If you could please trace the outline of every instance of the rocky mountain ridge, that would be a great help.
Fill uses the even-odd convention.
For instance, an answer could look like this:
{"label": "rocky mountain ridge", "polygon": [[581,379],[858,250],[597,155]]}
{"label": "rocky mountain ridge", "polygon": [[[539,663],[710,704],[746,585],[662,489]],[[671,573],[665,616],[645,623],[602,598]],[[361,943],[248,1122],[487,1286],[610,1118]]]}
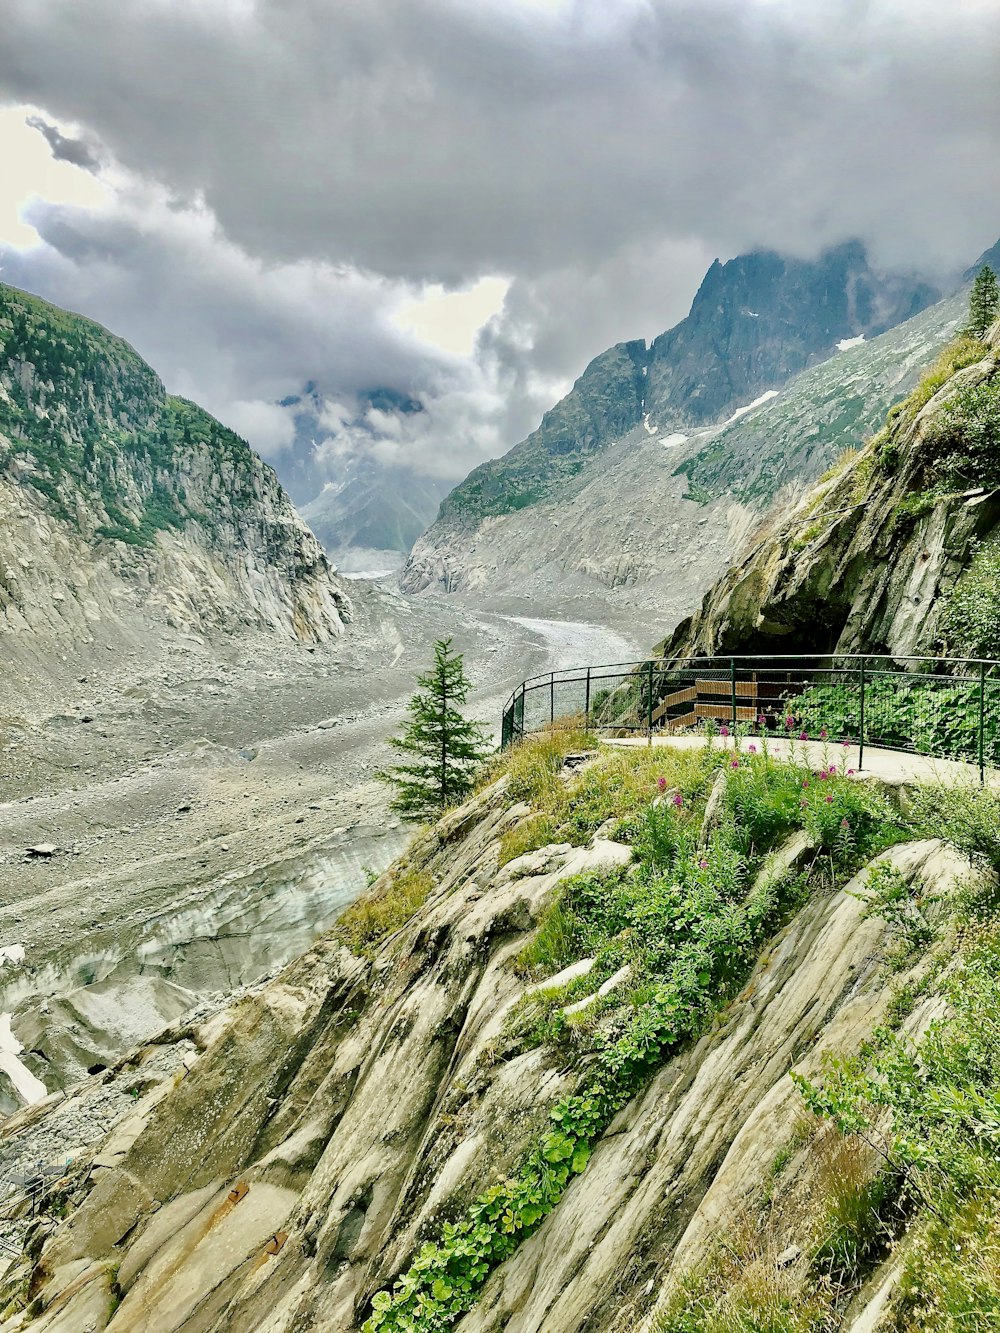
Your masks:
{"label": "rocky mountain ridge", "polygon": [[719,426],[686,431],[663,430],[644,421],[585,462],[554,496],[505,515],[486,518],[471,532],[436,523],[416,545],[401,578],[409,593],[441,588],[481,605],[561,606],[565,613],[581,618],[611,617],[633,622],[637,614],[653,627],[651,638],[688,614],[758,527],[766,510],[791,496],[882,423],[888,405],[906,393],[964,319],[966,297],[962,294],[938,303],[881,336],[840,351],[796,377],[773,396]]}
{"label": "rocky mountain ridge", "polygon": [[[913,370],[904,338],[898,374],[888,373],[881,347],[875,351],[880,394],[862,384],[845,389],[836,430],[824,401],[812,419],[806,414],[764,453],[779,466],[756,488],[734,484],[762,453],[745,417],[772,424],[762,411],[804,382],[807,395],[822,364],[884,339],[888,330],[908,326],[927,333],[925,352],[937,346],[931,325],[946,326],[953,312],[934,306],[941,292],[921,279],[875,272],[859,244],[847,243],[806,262],[760,251],[711,267],[685,320],[647,346],[641,341],[618,344],[594,360],[562,401],[546,414],[538,430],[504,456],[483,464],[443,500],[438,518],[415,545],[401,575],[401,588],[410,594],[432,589],[483,596],[519,593],[529,549],[546,546],[551,522],[558,523],[559,575],[546,566],[546,597],[585,597],[609,604],[603,588],[652,582],[648,602],[678,573],[664,558],[631,559],[627,531],[631,518],[643,525],[648,504],[703,566],[694,584],[682,574],[683,596],[698,595],[756,524],[782,485],[809,482],[831,461],[830,443],[880,418]],[[602,507],[601,524],[581,526],[577,497],[594,481],[596,498],[602,474],[617,500]],[[729,493],[726,511],[689,522],[683,499],[703,504]],[[645,484],[635,491],[634,468],[621,462],[639,452],[648,454]],[[618,541],[621,569],[608,569],[603,549]],[[707,518],[714,538],[702,557],[701,519]],[[670,546],[654,536],[637,544],[647,553]],[[678,488],[669,480],[680,466],[692,485]]]}
{"label": "rocky mountain ridge", "polygon": [[167,394],[157,376],[128,345],[95,324],[10,287],[0,286],[0,628],[9,641],[36,635],[86,645],[97,636],[141,636],[153,626],[196,635],[252,629],[315,642],[340,634],[350,614],[346,593],[312,534],[297,516],[273,473],[242,440],[193,404]]}

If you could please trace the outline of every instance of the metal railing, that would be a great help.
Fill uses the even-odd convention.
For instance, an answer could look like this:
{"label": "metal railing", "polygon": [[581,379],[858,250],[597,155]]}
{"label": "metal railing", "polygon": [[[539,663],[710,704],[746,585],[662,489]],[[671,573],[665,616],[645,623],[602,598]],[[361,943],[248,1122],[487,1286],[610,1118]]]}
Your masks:
{"label": "metal railing", "polygon": [[860,746],[859,767],[867,744],[938,758],[962,760],[977,765],[982,780],[986,767],[1000,767],[1000,660],[842,655],[734,656],[672,660],[658,659],[574,668],[529,678],[516,687],[502,712],[501,741],[503,748],[527,734],[560,724],[622,735],[741,726],[750,732],[849,742]]}

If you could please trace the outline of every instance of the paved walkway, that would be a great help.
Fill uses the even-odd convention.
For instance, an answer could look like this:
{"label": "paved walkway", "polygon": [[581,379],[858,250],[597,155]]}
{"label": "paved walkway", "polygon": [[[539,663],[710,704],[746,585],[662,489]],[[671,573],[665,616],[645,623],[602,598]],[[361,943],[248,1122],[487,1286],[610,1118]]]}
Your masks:
{"label": "paved walkway", "polygon": [[[979,771],[976,765],[958,761],[931,758],[866,745],[864,751],[864,769],[858,769],[859,751],[857,745],[844,746],[832,742],[790,741],[782,737],[769,737],[767,743],[769,754],[781,758],[795,757],[817,770],[833,762],[841,772],[853,770],[857,777],[875,777],[887,783],[910,781],[979,784]],[[651,745],[678,748],[702,748],[706,743],[706,737],[694,735],[653,735]],[[645,747],[651,743],[645,736],[604,740],[604,744],[622,747]],[[761,750],[761,737],[751,736],[740,739],[739,748],[746,750],[752,745]],[[986,769],[986,785],[1000,787],[1000,770]],[[731,749],[737,744],[734,739],[715,736],[713,744]]]}

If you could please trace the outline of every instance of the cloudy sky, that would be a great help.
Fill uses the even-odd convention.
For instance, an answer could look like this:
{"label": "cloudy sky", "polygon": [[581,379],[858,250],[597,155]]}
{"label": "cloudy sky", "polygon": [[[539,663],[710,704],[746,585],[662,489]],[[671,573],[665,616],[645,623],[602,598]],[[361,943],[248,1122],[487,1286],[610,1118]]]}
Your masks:
{"label": "cloudy sky", "polygon": [[454,479],[523,436],[594,354],[620,339],[655,335],[681,318],[708,263],[760,245],[806,254],[859,235],[882,264],[943,272],[966,266],[1000,234],[1000,0],[201,0],[4,0],[0,66],[0,277],[92,316],[129,339],[175,390],[201,401],[279,465],[293,434],[289,413],[276,404],[311,380],[327,403],[331,435],[349,430],[358,392],[383,385],[420,398],[428,410],[367,435],[378,454]]}

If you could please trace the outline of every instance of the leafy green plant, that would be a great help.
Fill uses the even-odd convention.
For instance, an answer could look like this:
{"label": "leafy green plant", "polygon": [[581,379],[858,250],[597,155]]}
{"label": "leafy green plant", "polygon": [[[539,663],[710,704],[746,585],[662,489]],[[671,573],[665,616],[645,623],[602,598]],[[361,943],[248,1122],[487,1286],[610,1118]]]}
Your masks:
{"label": "leafy green plant", "polygon": [[854,895],[866,905],[866,915],[878,917],[887,922],[896,938],[905,946],[900,952],[897,961],[902,962],[912,953],[925,950],[935,936],[926,914],[938,900],[935,896],[923,894],[918,883],[910,883],[893,863],[883,860],[869,871],[862,888]]}
{"label": "leafy green plant", "polygon": [[[996,1281],[1000,1251],[1000,1162],[995,1147],[1000,1134],[1000,932],[993,923],[980,928],[960,968],[942,984],[950,1013],[931,1023],[917,1044],[885,1031],[858,1057],[827,1059],[820,1082],[792,1075],[813,1112],[832,1121],[843,1134],[859,1135],[878,1149],[888,1172],[897,1174],[916,1214],[912,1228],[917,1239],[905,1262],[894,1327],[912,1333],[929,1328],[948,1330],[990,1327],[1000,1315],[1000,1286]],[[888,1136],[880,1127],[888,1120]]]}

